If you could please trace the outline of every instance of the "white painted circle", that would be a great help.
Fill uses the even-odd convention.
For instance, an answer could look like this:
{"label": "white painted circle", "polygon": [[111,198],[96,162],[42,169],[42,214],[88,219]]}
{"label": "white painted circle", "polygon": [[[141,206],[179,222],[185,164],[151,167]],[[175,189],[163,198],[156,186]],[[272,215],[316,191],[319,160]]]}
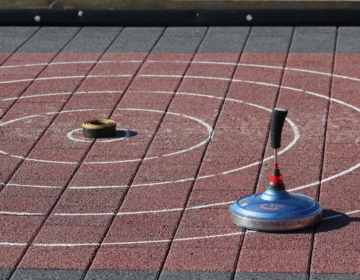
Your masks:
{"label": "white painted circle", "polygon": [[[83,162],[83,164],[109,164],[130,162],[157,159],[161,157],[173,156],[174,155],[184,153],[197,148],[209,142],[211,138],[213,131],[212,127],[208,124],[201,120],[187,115],[176,113],[170,112],[166,112],[166,114],[178,116],[190,119],[195,121],[203,125],[208,131],[208,137],[203,141],[189,148],[181,150],[176,152],[165,154],[160,156],[152,157],[141,159],[135,159],[114,161],[94,162]],[[101,110],[99,109],[80,109],[76,110],[72,110],[57,112],[51,112],[40,115],[34,115],[17,119],[11,120],[0,124],[0,127],[17,121],[24,120],[30,118],[39,117],[43,115],[68,113],[75,112],[88,111]],[[51,161],[48,160],[34,159],[27,157],[26,160],[38,162],[54,163],[59,164],[78,164],[78,162]],[[159,113],[164,114],[164,111],[144,109],[130,108],[122,108],[117,110],[138,111],[142,111],[154,113]],[[3,154],[9,155],[13,157],[24,159],[26,159],[22,157],[17,155],[9,154],[5,151],[0,150],[0,153]]]}
{"label": "white painted circle", "polygon": [[247,21],[251,21],[253,18],[251,14],[248,14],[246,17]]}
{"label": "white painted circle", "polygon": [[[224,80],[229,80],[233,82],[241,82],[257,84],[276,87],[279,88],[284,88],[308,94],[336,102],[360,112],[359,108],[345,102],[319,94],[300,89],[259,82],[249,81],[235,80],[213,77],[185,77],[188,78],[196,78]],[[239,64],[238,65],[253,67],[273,68],[287,70],[305,72],[336,77],[358,81],[360,81],[360,79],[344,76],[337,75],[301,69],[287,68],[264,65]],[[185,209],[181,208],[171,209],[167,209],[152,211],[146,211],[146,213],[153,213],[197,209],[229,204],[233,203],[233,201],[229,202],[222,202],[209,205],[202,205],[193,207],[189,207]],[[328,178],[321,180],[324,182],[329,181],[338,177],[346,174],[360,167],[360,163],[348,169]],[[178,241],[205,238],[220,237],[238,234],[242,233],[229,233],[215,236],[206,236],[190,238],[176,239],[172,241]],[[237,169],[231,170],[217,174],[209,175],[196,178],[201,179],[208,178],[213,176],[222,175],[238,171],[247,167],[242,167]],[[54,215],[115,215],[115,213],[95,213],[75,214],[57,213]],[[170,240],[155,240],[153,241],[142,241],[128,242],[132,244],[158,242],[167,242]],[[313,183],[290,190],[291,191],[319,184],[322,182],[313,182]],[[119,215],[130,215],[143,213],[145,212],[130,212],[126,213],[119,213]],[[183,181],[196,180],[193,178],[184,179],[176,181],[172,181],[172,183]],[[98,245],[100,244],[74,244],[74,246],[81,246]],[[188,93],[188,95],[196,95],[211,98],[220,98],[213,96],[207,96]],[[70,244],[53,244],[56,246],[73,246]],[[220,64],[216,62],[193,62],[196,63]],[[27,118],[37,117],[41,115],[35,115],[33,116],[28,116]],[[356,210],[345,214],[355,213],[360,211]],[[248,104],[260,108],[261,106],[247,103]],[[43,246],[51,246],[51,244],[43,244]],[[235,64],[231,63],[219,63],[222,64]],[[224,99],[227,100],[236,101],[233,99]],[[237,102],[245,103],[244,102],[237,100]],[[9,121],[14,122],[20,119]],[[144,184],[144,186],[150,185],[152,184]],[[40,246],[40,244],[35,244],[35,246]],[[45,186],[35,186],[38,187],[47,187]],[[258,162],[251,165],[259,164]],[[8,82],[0,82],[4,84]],[[107,246],[111,244],[103,244]],[[166,77],[166,74],[161,76]],[[164,182],[160,184],[167,183],[168,182]],[[186,94],[185,92],[180,94]],[[272,158],[270,157],[264,160]],[[266,108],[264,109],[271,110]]]}
{"label": "white painted circle", "polygon": [[34,18],[35,21],[38,22],[41,20],[40,16],[38,15],[37,14]]}
{"label": "white painted circle", "polygon": [[[235,63],[221,62],[199,61],[194,61],[191,63],[208,64],[216,64],[263,68],[287,70],[292,71],[304,72],[321,75],[336,77],[356,81],[360,81],[360,79],[346,76],[309,70],[285,67],[266,65]],[[234,82],[242,82],[287,89],[296,91],[327,99],[329,99],[327,96],[295,88],[260,82],[240,80],[236,80],[225,78],[193,76],[186,76],[186,78],[196,78],[222,80],[226,80]],[[65,64],[92,63],[137,63],[142,61],[133,60],[128,61],[85,61],[63,62],[57,62],[51,63],[52,65]],[[196,179],[203,179],[219,175],[223,175],[238,171],[254,165],[260,164],[260,162],[256,162],[256,163],[246,166],[216,174],[208,175],[199,177]],[[360,167],[360,163],[338,174],[322,180],[324,182],[345,174]],[[150,184],[134,185],[132,186],[145,186],[188,181],[195,180],[195,178],[188,178],[180,180]],[[50,65],[47,63],[39,63],[35,64],[1,66],[0,68],[19,67],[28,67],[42,65]],[[360,112],[360,109],[354,106],[332,98],[331,101],[337,102],[343,105],[347,106]],[[289,191],[305,188],[314,185],[321,183],[319,182],[315,182],[307,185],[298,187]],[[181,94],[193,95],[212,98],[219,98],[219,97],[188,93],[176,93]],[[71,76],[69,77],[49,77],[45,79],[75,78],[79,76]],[[15,80],[13,81],[6,81],[0,82],[0,84],[5,83],[21,82],[25,80]],[[169,63],[189,63],[186,61],[166,61]],[[156,76],[166,77],[166,75],[140,75],[143,76],[149,76],[158,77]],[[62,94],[72,94],[70,93],[58,93],[54,94],[44,94],[44,96]],[[132,76],[130,75],[108,75],[105,77],[114,76]],[[100,93],[103,91],[94,91],[92,92],[81,92],[84,93]],[[37,95],[35,96],[25,96],[20,98],[29,98],[43,95]],[[98,78],[106,76],[87,76],[91,78]],[[150,59],[149,63],[164,62],[164,61],[151,61]],[[2,101],[17,99],[19,98],[7,98]],[[26,81],[31,81],[35,79],[26,79]],[[258,107],[255,103],[250,105]],[[269,157],[264,160],[268,160],[273,157]],[[0,153],[7,154],[7,153],[0,151]],[[35,117],[37,116],[29,116],[29,118]]]}
{"label": "white painted circle", "polygon": [[[120,131],[118,130],[117,129],[116,134],[117,136],[111,138],[115,138],[116,139],[104,140],[98,140],[96,141],[102,143],[106,143],[123,140],[129,137],[130,136],[130,132],[128,130],[124,129],[120,129]],[[88,140],[76,138],[73,135],[73,133],[84,130],[82,128],[78,128],[71,131],[67,134],[67,137],[71,140],[79,142],[93,142],[92,140]],[[124,130],[125,134],[123,137],[121,137],[119,136],[119,132]]]}

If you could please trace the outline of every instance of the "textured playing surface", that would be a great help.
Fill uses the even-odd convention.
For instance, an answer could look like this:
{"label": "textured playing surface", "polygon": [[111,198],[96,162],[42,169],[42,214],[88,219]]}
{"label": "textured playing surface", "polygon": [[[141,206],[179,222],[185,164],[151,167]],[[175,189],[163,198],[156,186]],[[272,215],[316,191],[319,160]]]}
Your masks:
{"label": "textured playing surface", "polygon": [[[0,27],[0,253],[0,279],[291,279],[360,279],[360,273],[360,179],[359,175],[360,159],[360,27],[198,27],[194,28],[48,27]],[[272,164],[272,150],[268,145],[269,124],[271,111],[275,106],[285,108],[289,111],[279,155],[279,164],[287,189],[313,197],[324,206],[324,217],[320,224],[307,229],[285,233],[268,233],[249,231],[231,224],[228,206],[241,196],[265,190]],[[115,138],[93,140],[82,137],[81,125],[84,120],[109,118],[117,122],[117,134]]]}

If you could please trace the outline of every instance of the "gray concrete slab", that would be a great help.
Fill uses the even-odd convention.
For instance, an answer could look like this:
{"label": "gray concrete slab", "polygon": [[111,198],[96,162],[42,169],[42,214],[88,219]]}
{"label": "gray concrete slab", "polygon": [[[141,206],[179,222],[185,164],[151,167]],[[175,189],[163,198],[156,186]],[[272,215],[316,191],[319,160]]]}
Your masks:
{"label": "gray concrete slab", "polygon": [[206,27],[170,27],[165,30],[163,35],[155,47],[153,52],[158,53],[193,53],[197,51],[199,45],[202,41],[205,35],[208,28]]}
{"label": "gray concrete slab", "polygon": [[31,27],[0,27],[0,52],[13,52],[18,48],[29,38],[40,28],[38,27],[33,27],[29,26]]}
{"label": "gray concrete slab", "polygon": [[122,27],[83,27],[80,31],[69,43],[62,52],[70,52],[74,53],[81,52],[103,52],[107,48],[120,32],[122,29]]}
{"label": "gray concrete slab", "polygon": [[336,31],[337,33],[336,27],[296,27],[295,29],[293,38],[290,49],[290,53],[334,53],[335,49]]}
{"label": "gray concrete slab", "polygon": [[18,52],[51,52],[56,53],[60,51],[76,34],[80,29],[80,27],[42,27],[37,33],[18,50]]}
{"label": "gray concrete slab", "polygon": [[311,274],[310,276],[310,280],[359,280],[360,278],[360,274]]}
{"label": "gray concrete slab", "polygon": [[240,53],[242,50],[249,34],[250,27],[210,27],[207,34],[198,50],[199,53]]}
{"label": "gray concrete slab", "polygon": [[126,52],[136,52],[134,53],[144,52],[145,53],[150,52],[161,36],[165,29],[164,27],[128,27],[123,30],[119,36],[113,43],[107,51],[108,52],[113,52],[117,53]]}
{"label": "gray concrete slab", "polygon": [[234,273],[230,272],[207,272],[187,271],[162,271],[160,275],[159,280],[184,280],[182,279],[191,280],[229,280],[233,279],[234,275]]}
{"label": "gray concrete slab", "polygon": [[249,36],[248,40],[244,49],[244,53],[287,53],[289,49],[289,46],[291,42],[293,34],[293,27],[253,27]]}
{"label": "gray concrete slab", "polygon": [[0,280],[5,280],[9,279],[9,278],[11,274],[14,270],[12,269],[0,269]]}
{"label": "gray concrete slab", "polygon": [[360,53],[360,27],[339,27],[338,31],[338,35],[336,49],[336,53]]}
{"label": "gray concrete slab", "polygon": [[112,280],[118,279],[127,280],[154,280],[158,278],[158,276],[159,272],[155,271],[118,271],[96,270],[91,270],[89,271],[88,271],[84,280],[99,280],[97,279]]}
{"label": "gray concrete slab", "polygon": [[234,280],[290,280],[288,279],[295,280],[308,280],[309,275],[304,273],[249,273],[243,272],[241,273],[236,273],[235,276]]}
{"label": "gray concrete slab", "polygon": [[68,280],[78,280],[82,279],[83,275],[84,275],[85,271],[79,270],[45,270],[25,269],[17,269],[14,273],[10,279],[13,280]]}

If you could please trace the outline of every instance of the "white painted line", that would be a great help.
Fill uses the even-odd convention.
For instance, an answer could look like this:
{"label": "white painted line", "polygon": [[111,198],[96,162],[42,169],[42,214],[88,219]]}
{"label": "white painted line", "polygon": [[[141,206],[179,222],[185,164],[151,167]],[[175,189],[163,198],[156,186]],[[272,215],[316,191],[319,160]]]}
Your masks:
{"label": "white painted line", "polygon": [[353,211],[345,213],[347,215],[355,214],[356,213],[360,212],[360,210],[357,210]]}
{"label": "white painted line", "polygon": [[215,238],[231,236],[238,235],[242,235],[245,233],[243,232],[234,232],[236,233],[232,233],[217,235],[206,236],[200,237],[183,238],[174,239],[173,241],[175,242],[178,241],[183,241],[196,240],[200,239]]}
{"label": "white painted line", "polygon": [[[141,77],[151,77],[168,78],[183,78],[202,79],[220,80],[228,81],[232,81],[232,79],[230,78],[213,77],[201,76],[192,76],[174,75],[165,75],[147,74],[138,75]],[[241,80],[236,80],[239,81]]]}
{"label": "white painted line", "polygon": [[200,176],[196,179],[204,179],[214,177],[218,175],[216,174],[212,174],[210,175]]}
{"label": "white painted line", "polygon": [[79,92],[75,92],[75,94],[85,94],[100,93],[121,93],[124,91],[81,91]]}
{"label": "white painted line", "polygon": [[132,75],[128,74],[122,74],[118,75],[88,75],[87,78],[105,78],[120,77],[132,77]]}
{"label": "white painted line", "polygon": [[[259,161],[254,163],[253,163],[245,166],[234,169],[227,171],[219,173],[220,175],[224,175],[239,171],[253,166],[258,165],[262,163],[263,162]],[[198,177],[198,179],[208,178],[206,177],[208,176],[202,176]]]}
{"label": "white painted line", "polygon": [[[113,164],[125,162],[140,161],[142,160],[140,159],[135,159],[137,160],[116,161],[106,162],[108,161],[102,162],[84,162],[87,164]],[[256,104],[249,103],[246,103],[246,104],[270,111],[272,110]],[[222,174],[216,174],[218,175],[222,175],[237,171],[245,168],[247,167],[242,167],[239,169],[234,169]],[[280,87],[277,85],[262,83],[260,84],[265,85],[270,85],[268,86]],[[204,95],[198,95],[202,97],[214,98],[214,96]],[[230,99],[230,101],[234,101],[236,102],[243,103],[244,102],[240,100]],[[130,109],[123,109],[126,110],[136,110],[138,111],[143,109],[128,108]],[[292,145],[289,145],[287,148],[280,152],[279,153],[279,154],[289,149]],[[292,124],[293,129],[294,129],[298,130],[295,125],[291,122],[288,123]],[[149,110],[147,111],[156,112],[163,113],[163,112],[155,110]],[[209,138],[208,142],[211,138],[213,132],[209,133],[210,138]],[[93,110],[91,109],[85,109],[83,110],[79,110],[77,111]],[[176,153],[185,152],[189,149],[184,150]],[[273,158],[273,156],[268,158],[265,160],[269,160]],[[183,180],[178,180],[173,182],[180,182]],[[200,144],[203,144],[208,143],[204,141]],[[247,82],[254,83],[253,81],[244,81]],[[293,144],[297,141],[294,141],[290,144]],[[239,81],[244,82],[240,80],[233,80],[235,81]],[[205,77],[207,78],[211,78],[212,80],[212,77]],[[60,113],[67,112],[68,111],[64,111]],[[195,76],[188,76],[191,77],[197,77]],[[171,114],[171,111],[167,113]],[[176,112],[172,114],[176,115]],[[147,161],[150,158],[146,158]],[[295,134],[295,139],[297,138]],[[246,166],[248,167],[252,166],[251,164],[250,166]],[[188,94],[186,93],[181,93],[184,94]],[[205,176],[209,176],[211,175],[207,175]],[[171,94],[173,94],[172,91]]]}
{"label": "white painted line", "polygon": [[108,111],[111,109],[79,109],[75,110],[66,110],[58,112],[55,113],[62,113],[60,114],[65,113],[79,112],[90,111]]}
{"label": "white painted line", "polygon": [[320,94],[314,93],[315,92],[305,91],[305,93],[315,96],[326,99],[326,100],[330,100],[330,97]]}
{"label": "white painted line", "polygon": [[[110,137],[110,140],[101,140],[97,139],[97,143],[106,143],[123,140],[129,137],[130,137],[130,131],[129,131],[125,129],[120,129],[116,131],[116,136],[114,137]],[[67,137],[71,140],[79,142],[93,142],[93,140],[87,140],[75,138],[73,135],[73,133],[84,130],[82,128],[78,128],[73,130],[68,133],[67,132]],[[120,130],[125,132],[125,134],[123,137],[119,137]],[[113,138],[115,139],[112,139]]]}
{"label": "white painted line", "polygon": [[345,215],[340,214],[338,215],[330,216],[328,217],[322,218],[322,220],[326,220],[335,218],[339,217],[343,217]]}
{"label": "white painted line", "polygon": [[[247,233],[253,233],[257,231],[249,230],[245,232],[237,232],[224,234],[204,236],[191,237],[187,238],[179,238],[171,240],[150,240],[142,241],[124,242],[120,242],[104,243],[100,246],[115,245],[119,245],[142,244],[155,243],[172,242],[187,241],[194,240],[212,238],[218,238],[230,236],[241,235]],[[90,246],[101,245],[98,243],[83,243],[73,244],[35,244],[35,246],[57,247],[57,246],[61,247],[65,247],[67,246],[71,247],[76,246]],[[102,213],[84,214],[80,214],[74,213],[76,214],[66,213],[57,213],[54,215],[61,216],[83,216],[92,215],[96,216],[103,215],[116,215],[113,213]],[[118,213],[117,215],[139,214],[148,213],[157,213],[160,211],[144,211],[140,212],[130,212]],[[343,217],[344,215],[340,214],[332,216],[323,218],[322,220],[327,220],[339,217]],[[349,215],[360,212],[360,210],[357,210],[345,213],[345,215]],[[185,210],[182,208],[178,208],[169,210],[167,211]],[[201,208],[198,206],[196,207],[190,207],[193,209]],[[226,204],[230,204],[227,202],[225,203],[220,203],[221,205]],[[168,212],[163,210],[160,212]],[[220,205],[218,204],[212,204],[215,205]]]}
{"label": "white painted line", "polygon": [[23,82],[34,81],[44,81],[49,80],[68,79],[74,79],[93,78],[103,78],[122,77],[132,77],[132,75],[126,74],[122,75],[92,75],[84,76],[86,75],[72,76],[65,76],[51,77],[35,78],[29,79],[25,79],[6,81],[1,81],[0,84],[6,84]]}
{"label": "white painted line", "polygon": [[87,246],[100,246],[100,243],[86,243],[70,244],[72,243],[62,244],[61,243],[49,244],[37,243],[33,245],[35,246],[44,247],[70,247]]}
{"label": "white painted line", "polygon": [[[215,235],[201,236],[185,238],[178,238],[171,240],[172,239],[160,240],[148,240],[128,242],[121,242],[101,243],[103,244],[97,243],[64,243],[44,244],[38,243],[33,246],[52,247],[67,247],[90,246],[107,246],[122,245],[143,244],[158,243],[175,242],[188,241],[202,239],[214,238],[218,238],[230,236],[241,235],[249,233],[255,233],[257,232],[252,230],[248,230],[245,232],[237,232]],[[329,217],[324,218],[321,220],[326,220],[334,218],[344,216],[342,215],[336,215]],[[360,210],[350,212],[346,213],[347,215],[355,213],[360,212]],[[22,243],[17,243],[21,245],[16,246],[23,246]],[[113,213],[109,213],[109,215],[113,215]],[[63,214],[54,214],[57,215],[63,215]],[[64,214],[69,216],[71,214]],[[75,214],[78,215],[80,214]]]}
{"label": "white painted line", "polygon": [[129,91],[131,94],[131,92],[142,93],[154,93],[169,94],[176,94],[175,92],[165,91]]}
{"label": "white painted line", "polygon": [[158,110],[147,109],[131,108],[120,108],[116,110],[134,111],[141,111],[150,112],[161,113],[163,114],[167,112]]}
{"label": "white painted line", "polygon": [[0,153],[6,155],[7,155],[9,154],[0,150]]}
{"label": "white painted line", "polygon": [[293,191],[303,189],[312,186],[327,182],[328,181],[335,179],[348,173],[349,173],[354,170],[360,167],[360,163],[358,163],[350,168],[339,173],[324,179],[321,182],[319,181],[302,186],[288,190],[289,191]]}
{"label": "white painted line", "polygon": [[43,97],[60,95],[64,95],[79,94],[85,94],[104,93],[121,93],[124,91],[82,91],[78,92],[66,92],[54,93],[42,94],[25,96],[2,99],[2,101],[6,101],[13,100],[30,98]]}
{"label": "white painted line", "polygon": [[50,96],[61,95],[69,95],[74,93],[72,92],[64,92],[62,93],[57,93],[43,94],[35,95],[25,96],[10,98],[3,99],[2,101],[14,100],[21,99],[31,98],[42,97]]}
{"label": "white painted line", "polygon": [[235,232],[233,233],[222,234],[216,235],[203,236],[197,237],[183,238],[179,238],[171,240],[172,239],[158,240],[146,240],[142,241],[124,242],[113,242],[98,244],[100,243],[78,243],[74,244],[70,243],[61,243],[47,244],[43,244],[39,243],[33,245],[35,246],[50,247],[67,247],[88,246],[104,246],[125,245],[140,244],[161,243],[175,242],[188,241],[201,239],[214,238],[218,238],[230,236],[241,235],[246,234],[243,232]]}
{"label": "white painted line", "polygon": [[100,189],[117,188],[126,188],[130,186],[127,185],[112,185],[108,186],[78,186],[68,188],[70,189],[81,189],[79,190],[84,189]]}
{"label": "white painted line", "polygon": [[285,86],[281,86],[282,89],[288,89],[293,91],[304,92],[304,90],[291,87]]}
{"label": "white painted line", "polygon": [[56,93],[42,94],[25,96],[17,97],[2,99],[2,101],[6,101],[13,100],[30,98],[43,97],[60,95],[64,95],[79,94],[84,94],[103,93],[121,93],[124,91],[82,91],[80,92],[68,92]]}
{"label": "white painted line", "polygon": [[[360,166],[353,166],[353,167],[338,174],[328,178],[324,179],[323,182],[330,180],[343,175],[359,167]],[[287,68],[286,70],[314,73],[324,75],[331,76],[331,74],[327,73],[323,73],[314,71],[310,71],[303,69],[299,69]],[[349,107],[358,111],[360,111],[360,109],[352,105],[346,103],[342,101],[335,99],[330,99],[333,101]],[[282,67],[269,66],[263,65],[252,65],[248,64],[245,66],[257,67],[284,69],[286,69]],[[279,85],[275,85],[264,83],[260,83],[252,81],[248,81],[234,80],[234,81],[254,83],[269,86],[279,87]],[[229,171],[221,173],[203,176],[197,179],[206,178],[229,173]],[[169,182],[160,182],[161,184],[166,183],[173,183],[191,180],[196,180],[193,178],[189,178],[191,179],[186,179]],[[311,92],[307,92],[307,94],[312,94],[312,95],[327,99],[328,97],[318,94]],[[360,80],[360,79],[357,79],[349,77],[337,75],[333,75],[334,77],[338,77],[353,80]],[[290,191],[294,191],[293,190],[310,186],[311,186],[316,184],[320,182],[316,182],[290,190]],[[304,92],[304,90],[287,87],[281,87],[286,88],[292,90],[300,92]],[[219,97],[199,95],[198,96],[213,98],[217,98]],[[160,183],[155,183],[153,184],[142,184],[145,185],[157,185]],[[206,78],[212,79],[213,79],[211,76]],[[231,170],[233,172],[239,169]],[[247,104],[250,105],[254,105],[259,106],[254,104]],[[212,63],[210,62],[203,62],[206,63]],[[273,157],[267,158],[269,159]],[[195,77],[198,78],[200,77]],[[170,93],[173,94],[175,93]],[[239,102],[241,101],[236,101]],[[5,124],[0,124],[3,125]]]}
{"label": "white painted line", "polygon": [[154,157],[148,157],[143,159],[143,161],[148,160],[157,159],[160,157],[156,156]]}
{"label": "white painted line", "polygon": [[132,160],[127,160],[111,161],[107,161],[91,162],[83,162],[83,164],[113,164],[122,163],[135,162],[142,161],[142,159],[130,159]]}
{"label": "white painted line", "polygon": [[55,189],[59,188],[57,189],[62,189],[62,187],[60,186],[49,186],[35,185],[31,185],[15,184],[9,184],[8,182],[7,186],[12,186],[25,187],[29,188],[27,187],[34,188],[46,188]]}
{"label": "white painted line", "polygon": [[11,215],[26,216],[42,216],[45,214],[40,213],[36,213],[20,212],[14,212],[4,211],[0,211],[0,215]]}
{"label": "white painted line", "polygon": [[57,112],[52,112],[44,113],[49,115],[54,114],[59,114],[66,113],[79,112],[94,111],[99,111],[101,110],[106,111],[110,109],[79,109],[77,110],[69,110]]}
{"label": "white painted line", "polygon": [[206,97],[214,99],[218,99],[222,100],[225,98],[216,96],[211,96],[200,94],[190,93],[180,92],[175,93],[178,95],[194,96],[202,97]]}
{"label": "white painted line", "polygon": [[141,244],[158,243],[171,242],[171,240],[151,240],[147,241],[142,241],[126,242],[120,242],[106,243],[102,243],[101,246],[105,246],[118,245],[124,245]]}
{"label": "white painted line", "polygon": [[135,184],[130,187],[148,186],[160,185],[174,183],[179,183],[189,181],[193,181],[196,179],[194,178],[185,178],[187,179],[182,179],[174,181],[155,182],[155,183],[138,184]]}
{"label": "white painted line", "polygon": [[200,205],[186,208],[185,210],[198,209],[206,208],[211,207],[226,205],[234,203],[236,201],[231,201],[229,202],[225,202],[210,204],[204,205]]}
{"label": "white painted line", "polygon": [[145,62],[154,63],[188,63],[188,64],[192,62],[193,61],[165,61],[153,60],[149,60]]}
{"label": "white painted line", "polygon": [[249,104],[251,103],[247,103],[241,100],[240,100],[229,98],[224,99],[227,101],[231,101],[239,103],[243,103],[251,105]]}
{"label": "white painted line", "polygon": [[272,112],[272,110],[268,108],[255,104],[247,102],[244,103],[247,105],[248,105],[259,108],[260,109],[270,112]]}
{"label": "white painted line", "polygon": [[181,78],[185,77],[182,75],[165,75],[149,74],[142,74],[138,76],[141,77],[153,77],[168,78]]}
{"label": "white painted line", "polygon": [[113,216],[116,214],[114,213],[56,213],[53,215],[60,216]]}
{"label": "white painted line", "polygon": [[322,220],[326,220],[335,218],[340,217],[344,217],[345,215],[349,215],[354,214],[360,212],[360,210],[356,210],[354,211],[348,212],[344,214],[341,214],[327,217],[323,218],[322,219]]}
{"label": "white painted line", "polygon": [[[187,152],[200,147],[200,146],[204,145],[210,141],[213,131],[212,127],[210,125],[199,119],[191,116],[181,114],[172,112],[168,112],[165,114],[179,116],[193,120],[205,126],[208,131],[208,137],[203,141],[191,147],[175,152],[167,154],[161,155],[161,157],[164,157],[171,156]],[[85,164],[110,164],[123,163],[139,161],[143,161],[143,159],[133,159],[129,160],[110,161],[96,162],[89,162],[87,161],[83,163]],[[164,114],[166,113],[164,111],[152,110],[148,109],[128,108],[120,108],[117,110],[138,111],[152,112]],[[160,157],[152,157],[150,158],[146,158],[146,160],[158,158]],[[68,137],[70,138],[69,135],[68,133]]]}
{"label": "white painted line", "polygon": [[0,242],[0,246],[27,246],[27,243],[16,243],[4,242]]}
{"label": "white painted line", "polygon": [[[187,152],[195,149],[200,147],[200,146],[204,145],[209,142],[212,136],[213,132],[213,131],[212,127],[208,124],[201,120],[190,116],[179,114],[179,116],[183,116],[183,117],[191,119],[195,121],[199,122],[208,129],[208,138],[198,144],[191,147],[187,149],[182,150],[177,152],[170,153],[165,155],[162,155],[165,157],[174,155]],[[168,113],[171,114],[176,114],[174,113]]]}
{"label": "white painted line", "polygon": [[[285,149],[282,150],[278,153],[279,155],[282,154],[287,151],[297,143],[297,142],[300,138],[300,133],[298,127],[290,120],[292,119],[286,118],[286,121],[289,123],[293,130],[294,134],[294,138],[288,145]],[[272,156],[268,158],[264,160],[264,161],[268,159],[275,157],[273,156]]]}
{"label": "white painted line", "polygon": [[126,60],[122,61],[80,61],[60,62],[42,63],[26,64],[20,65],[16,65],[0,66],[0,70],[4,68],[12,68],[25,67],[44,66],[62,65],[73,64],[94,64],[113,63],[139,63],[144,62],[141,60]]}
{"label": "white painted line", "polygon": [[306,188],[308,188],[308,187],[321,184],[321,182],[320,181],[316,181],[316,182],[301,186],[287,190],[289,192],[291,192]]}
{"label": "white painted line", "polygon": [[[153,210],[145,211],[125,212],[120,212],[116,214],[117,215],[120,216],[125,215],[129,215],[150,214],[154,214],[168,212],[180,211],[184,211],[200,209],[218,206],[226,205],[236,202],[234,201],[229,201],[231,202],[226,202],[218,203],[203,205],[194,206],[186,208],[175,208],[169,209]],[[57,213],[54,215],[65,216],[93,216],[110,215],[116,215],[113,213]]]}
{"label": "white painted line", "polygon": [[122,215],[129,215],[146,214],[153,214],[166,212],[181,211],[186,210],[183,208],[174,208],[172,209],[168,209],[156,210],[146,211],[130,212],[120,212],[115,215],[117,215],[121,216]]}
{"label": "white painted line", "polygon": [[32,115],[30,116],[19,118],[5,122],[0,124],[0,127],[8,124],[11,123],[22,120],[36,117],[38,117],[41,115]]}
{"label": "white painted line", "polygon": [[333,98],[329,99],[334,102],[336,102],[343,105],[353,109],[359,112],[360,112],[360,109],[359,108],[349,104],[337,99]]}
{"label": "white painted line", "polygon": [[11,157],[18,158],[25,160],[27,158],[20,156],[14,155],[10,155]]}
{"label": "white painted line", "polygon": [[[316,71],[304,69],[287,67],[276,66],[266,65],[254,64],[234,63],[226,62],[196,61],[191,61],[191,63],[212,64],[233,65],[235,65],[249,67],[263,68],[274,69],[289,71],[294,71],[320,75],[329,76],[356,81],[360,81],[360,79],[347,76],[334,74],[330,73]],[[190,61],[160,61],[153,60],[147,62],[158,63],[190,63]]]}
{"label": "white painted line", "polygon": [[[240,66],[255,67],[262,68],[277,69],[279,70],[283,70],[286,68],[279,66],[263,65],[254,64],[250,64],[238,63],[239,67]],[[288,69],[287,67],[286,69]]]}
{"label": "white painted line", "polygon": [[240,82],[244,83],[257,84],[267,86],[278,88],[282,87],[280,85],[267,83],[254,81],[245,80],[233,79],[232,82]]}
{"label": "white painted line", "polygon": [[[57,161],[44,160],[29,158],[23,158],[27,161],[43,162],[45,163],[60,164],[70,164],[74,165],[79,163],[77,162],[73,162]],[[12,157],[16,157],[18,156],[14,156]]]}

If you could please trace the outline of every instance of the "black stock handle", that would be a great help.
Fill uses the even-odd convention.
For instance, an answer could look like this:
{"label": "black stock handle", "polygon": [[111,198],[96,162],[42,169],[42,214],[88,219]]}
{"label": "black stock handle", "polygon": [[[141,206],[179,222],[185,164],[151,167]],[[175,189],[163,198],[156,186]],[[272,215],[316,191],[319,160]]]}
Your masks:
{"label": "black stock handle", "polygon": [[271,142],[271,148],[276,149],[280,148],[281,144],[281,136],[284,123],[286,117],[288,112],[287,110],[280,108],[274,108],[272,112],[270,124]]}

